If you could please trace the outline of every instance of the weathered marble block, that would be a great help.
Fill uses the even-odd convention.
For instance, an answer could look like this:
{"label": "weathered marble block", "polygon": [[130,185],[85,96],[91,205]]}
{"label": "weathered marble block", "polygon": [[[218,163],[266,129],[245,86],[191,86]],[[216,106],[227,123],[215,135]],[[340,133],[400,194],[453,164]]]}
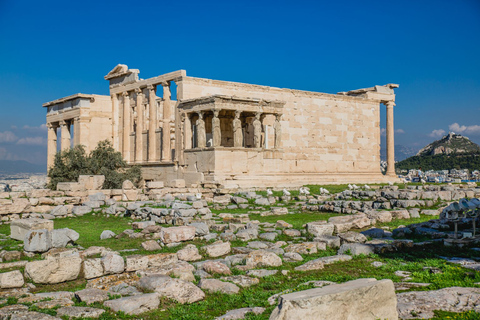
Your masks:
{"label": "weathered marble block", "polygon": [[28,231],[34,230],[45,229],[51,232],[54,228],[54,221],[50,220],[35,218],[31,218],[27,219],[20,219],[12,221],[10,225],[11,233],[11,238],[17,240],[23,241]]}

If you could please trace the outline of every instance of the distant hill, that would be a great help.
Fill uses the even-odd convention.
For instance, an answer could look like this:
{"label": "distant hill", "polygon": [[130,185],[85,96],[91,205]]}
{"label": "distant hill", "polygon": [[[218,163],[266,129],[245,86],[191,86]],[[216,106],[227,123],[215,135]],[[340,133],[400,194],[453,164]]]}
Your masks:
{"label": "distant hill", "polygon": [[[395,145],[395,161],[400,161],[412,156],[416,154],[418,149],[416,149],[409,147],[401,145]],[[381,148],[380,156],[381,160],[386,161],[386,148]]]}
{"label": "distant hill", "polygon": [[480,170],[480,146],[471,141],[467,137],[454,133],[450,133],[440,139],[433,142],[423,148],[415,155],[397,163],[396,168],[400,170],[405,169],[417,169],[421,168],[424,171],[433,170],[467,169],[472,170]]}
{"label": "distant hill", "polygon": [[467,154],[470,153],[480,153],[480,147],[468,138],[459,134],[451,132],[440,139],[433,142],[428,145],[420,150],[417,154],[417,156],[433,155],[444,154],[450,154],[454,153],[458,154],[463,153]]}
{"label": "distant hill", "polygon": [[10,160],[0,160],[0,173],[6,173],[10,174],[21,173],[46,173],[46,165],[41,165],[33,164],[29,162],[21,160],[14,161]]}

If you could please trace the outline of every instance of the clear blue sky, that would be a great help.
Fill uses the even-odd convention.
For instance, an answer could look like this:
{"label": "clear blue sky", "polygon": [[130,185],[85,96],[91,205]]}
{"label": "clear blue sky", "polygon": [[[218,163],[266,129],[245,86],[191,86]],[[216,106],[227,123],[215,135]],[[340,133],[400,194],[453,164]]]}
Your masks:
{"label": "clear blue sky", "polygon": [[[37,163],[46,163],[46,130],[39,126],[45,122],[45,112],[42,103],[79,92],[85,93],[108,94],[108,84],[103,78],[118,62],[141,70],[140,77],[145,78],[180,69],[186,69],[189,75],[201,77],[332,93],[390,83],[399,83],[395,113],[396,144],[420,148],[451,128],[470,137],[475,142],[480,143],[480,0],[364,1],[74,1],[40,1],[0,0],[0,159],[24,159]],[[385,113],[382,106],[382,127]]]}

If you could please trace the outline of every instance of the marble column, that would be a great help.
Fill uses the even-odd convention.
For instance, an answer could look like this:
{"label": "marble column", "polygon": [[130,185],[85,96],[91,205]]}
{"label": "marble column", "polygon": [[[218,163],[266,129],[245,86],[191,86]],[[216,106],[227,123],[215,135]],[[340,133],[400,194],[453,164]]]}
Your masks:
{"label": "marble column", "polygon": [[213,113],[212,124],[212,145],[213,147],[217,147],[221,145],[221,126],[219,116],[219,111],[214,109]]}
{"label": "marble column", "polygon": [[73,137],[73,146],[79,145],[80,143],[80,135],[81,131],[80,126],[80,117],[76,117],[73,121],[72,126],[73,124],[73,132],[74,130]]}
{"label": "marble column", "polygon": [[61,131],[61,150],[63,151],[68,150],[71,146],[71,141],[70,124],[68,121],[62,120],[64,121],[60,121]]}
{"label": "marble column", "polygon": [[203,112],[199,112],[198,115],[200,117],[198,117],[196,125],[197,125],[197,147],[200,148],[205,148],[206,146],[206,139],[205,122],[203,116]]}
{"label": "marble column", "polygon": [[55,155],[57,151],[57,126],[55,126],[51,123],[47,123],[47,131],[48,129],[47,138],[48,141],[47,146],[47,169],[49,169],[53,166],[54,162]]}
{"label": "marble column", "polygon": [[[116,151],[120,150],[119,141],[119,131],[120,127],[119,123],[120,117],[119,112],[118,95],[116,94],[111,94],[112,108],[112,136],[113,146]],[[78,136],[76,134],[77,125],[76,127],[76,122],[75,120],[74,132],[74,136]],[[76,145],[75,138],[74,139],[74,145]]]}
{"label": "marble column", "polygon": [[192,132],[190,115],[187,113],[185,114],[184,127],[184,149],[191,149],[192,147]]}
{"label": "marble column", "polygon": [[156,87],[152,85],[147,87],[148,91],[149,103],[148,101],[149,109],[149,117],[148,140],[148,162],[154,162],[158,161],[156,154],[156,150],[157,142],[156,137],[157,121],[158,123],[157,116],[156,95],[155,91]]}
{"label": "marble column", "polygon": [[394,117],[393,108],[396,104],[392,101],[385,102],[386,108],[386,129],[387,151],[387,169],[386,174],[390,176],[395,176],[395,161],[394,138]]}
{"label": "marble column", "polygon": [[273,126],[274,130],[274,148],[277,149],[281,148],[281,125],[280,121],[282,114],[275,114],[275,121]]}
{"label": "marble column", "polygon": [[143,142],[144,120],[144,112],[143,97],[143,93],[141,89],[138,88],[135,90],[136,94],[136,101],[137,121],[135,137],[135,162],[143,162],[144,159],[143,154]]}
{"label": "marble column", "polygon": [[171,161],[171,146],[170,129],[171,107],[171,99],[170,84],[169,82],[161,83],[163,90],[163,124],[162,129],[163,127],[162,134],[162,161]]}
{"label": "marble column", "polygon": [[239,148],[243,146],[243,131],[240,118],[241,113],[242,112],[237,110],[236,112],[235,110],[235,117],[232,124],[233,128],[233,133],[234,147],[238,147]]}
{"label": "marble column", "polygon": [[255,116],[255,120],[253,121],[254,137],[254,148],[261,148],[261,139],[262,125],[260,120],[261,114],[260,112],[257,112]]}
{"label": "marble column", "polygon": [[130,145],[131,123],[131,113],[130,100],[130,96],[128,92],[125,92],[121,95],[123,95],[123,156],[126,161],[129,162],[131,161],[130,154],[131,154],[130,149]]}

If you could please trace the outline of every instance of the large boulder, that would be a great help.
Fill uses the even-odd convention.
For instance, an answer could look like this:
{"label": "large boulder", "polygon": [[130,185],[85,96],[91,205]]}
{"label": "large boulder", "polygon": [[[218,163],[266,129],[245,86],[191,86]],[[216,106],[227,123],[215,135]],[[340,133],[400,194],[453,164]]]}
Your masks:
{"label": "large boulder", "polygon": [[334,284],[321,288],[316,288],[283,295],[279,298],[279,303],[270,316],[269,320],[296,320],[315,319],[342,320],[346,319],[353,320],[370,320],[383,319],[394,320],[398,319],[397,306],[394,285],[391,280],[362,279],[358,279],[341,284]]}
{"label": "large boulder", "polygon": [[69,256],[71,257],[55,258],[28,262],[25,267],[25,275],[32,279],[34,283],[45,284],[54,284],[77,279],[81,269],[82,259],[78,256]]}

